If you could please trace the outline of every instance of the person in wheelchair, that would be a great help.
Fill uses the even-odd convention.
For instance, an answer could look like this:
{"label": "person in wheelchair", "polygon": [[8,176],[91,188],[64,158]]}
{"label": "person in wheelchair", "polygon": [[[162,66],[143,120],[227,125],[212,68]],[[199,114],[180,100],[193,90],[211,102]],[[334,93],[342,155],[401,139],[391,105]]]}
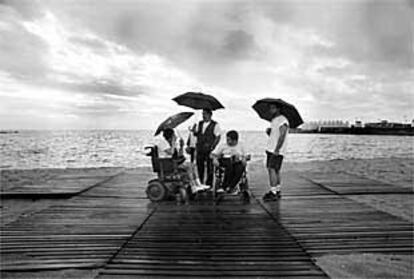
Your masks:
{"label": "person in wheelchair", "polygon": [[[224,167],[224,179],[221,187],[217,189],[217,193],[222,193],[226,191],[233,194],[237,194],[237,185],[242,177],[243,173],[245,172],[247,161],[247,157],[243,146],[239,142],[239,136],[236,130],[232,130],[226,133],[226,142],[219,145],[214,149],[212,153],[213,163],[216,167]],[[246,191],[248,189],[242,189]]]}
{"label": "person in wheelchair", "polygon": [[191,187],[191,191],[194,193],[204,190],[209,189],[209,186],[206,185],[202,185],[199,179],[195,170],[195,166],[191,163],[185,162],[184,151],[184,142],[182,138],[178,139],[173,129],[169,128],[163,131],[163,138],[166,140],[157,144],[159,154],[159,158],[171,158],[177,160],[179,164],[178,168],[187,174],[187,180]]}

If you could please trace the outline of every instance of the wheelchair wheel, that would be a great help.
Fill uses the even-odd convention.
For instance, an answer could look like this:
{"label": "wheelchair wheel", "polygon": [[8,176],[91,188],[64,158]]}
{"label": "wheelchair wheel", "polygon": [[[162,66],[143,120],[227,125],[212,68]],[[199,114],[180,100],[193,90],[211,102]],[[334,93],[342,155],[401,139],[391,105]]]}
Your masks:
{"label": "wheelchair wheel", "polygon": [[154,202],[158,202],[163,200],[166,199],[167,195],[167,191],[165,187],[160,181],[156,180],[153,180],[148,183],[148,185],[146,191],[147,196],[150,200]]}

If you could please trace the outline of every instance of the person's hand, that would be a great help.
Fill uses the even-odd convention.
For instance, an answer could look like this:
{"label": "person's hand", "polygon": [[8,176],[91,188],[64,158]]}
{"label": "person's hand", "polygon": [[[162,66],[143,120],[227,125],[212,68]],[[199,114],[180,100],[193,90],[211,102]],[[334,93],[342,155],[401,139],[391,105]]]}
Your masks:
{"label": "person's hand", "polygon": [[196,125],[195,124],[193,125],[188,127],[188,130],[193,133],[195,133],[196,129]]}
{"label": "person's hand", "polygon": [[271,130],[271,129],[272,128],[268,127],[265,132],[266,132],[267,135],[270,136]]}
{"label": "person's hand", "polygon": [[236,162],[240,161],[241,158],[240,157],[237,153],[236,155],[233,155],[233,160]]}
{"label": "person's hand", "polygon": [[219,167],[219,162],[217,158],[213,158],[213,164],[214,166]]}
{"label": "person's hand", "polygon": [[247,161],[245,157],[242,157],[241,161],[244,167],[247,165]]}
{"label": "person's hand", "polygon": [[277,156],[280,155],[279,150],[274,150],[273,154]]}

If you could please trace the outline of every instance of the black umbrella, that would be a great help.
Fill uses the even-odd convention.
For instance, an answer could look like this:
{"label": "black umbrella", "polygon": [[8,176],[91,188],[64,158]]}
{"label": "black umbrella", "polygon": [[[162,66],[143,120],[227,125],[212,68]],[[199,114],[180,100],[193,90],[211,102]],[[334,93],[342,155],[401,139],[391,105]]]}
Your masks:
{"label": "black umbrella", "polygon": [[182,112],[171,116],[161,123],[157,129],[155,133],[155,136],[159,134],[162,131],[168,128],[174,128],[176,127],[185,121],[189,118],[195,113],[192,112]]}
{"label": "black umbrella", "polygon": [[273,116],[270,111],[269,104],[275,104],[281,109],[281,114],[285,116],[288,120],[291,128],[295,128],[302,124],[303,121],[299,113],[296,108],[292,105],[282,100],[282,99],[265,98],[257,101],[252,107],[258,114],[261,118],[270,121],[272,120]]}
{"label": "black umbrella", "polygon": [[201,93],[191,92],[187,92],[172,99],[180,105],[182,105],[195,109],[207,109],[214,110],[219,109],[224,107],[216,98],[210,95]]}

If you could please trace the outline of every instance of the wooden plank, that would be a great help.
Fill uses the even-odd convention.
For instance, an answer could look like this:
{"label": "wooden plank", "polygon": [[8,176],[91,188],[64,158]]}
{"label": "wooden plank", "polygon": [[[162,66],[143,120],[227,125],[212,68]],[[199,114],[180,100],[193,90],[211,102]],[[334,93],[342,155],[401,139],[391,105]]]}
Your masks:
{"label": "wooden plank", "polygon": [[[97,278],[153,278],[168,277],[211,278],[215,277],[252,278],[326,278],[326,274],[316,266],[310,255],[316,256],[334,253],[342,254],[353,253],[391,253],[413,254],[413,231],[412,224],[337,194],[328,187],[313,183],[296,173],[289,173],[289,185],[281,201],[270,203],[257,203],[254,199],[250,205],[241,205],[237,199],[228,199],[218,206],[214,206],[210,203],[193,203],[188,206],[176,206],[175,201],[153,205],[143,198],[147,180],[152,175],[121,175],[57,206],[53,206],[3,227],[1,232],[2,250],[2,265],[8,272],[22,272],[74,268],[102,268]],[[329,182],[338,189],[357,192],[364,179],[354,178],[345,186],[341,184],[346,177],[339,176]],[[252,193],[262,195],[264,185],[254,184],[257,180],[251,178]],[[364,191],[378,191],[381,187],[370,184]]]}
{"label": "wooden plank", "polygon": [[101,274],[116,276],[121,275],[141,275],[164,276],[191,276],[189,277],[198,276],[207,276],[214,277],[233,276],[238,277],[255,276],[259,277],[266,276],[278,277],[299,276],[323,276],[320,272],[313,270],[293,270],[289,271],[273,270],[265,271],[259,270],[245,270],[238,272],[231,270],[206,270],[208,271],[202,269],[197,271],[191,270],[168,270],[156,269],[152,270],[144,269],[132,269],[128,270],[118,269],[106,269],[101,272]]}

